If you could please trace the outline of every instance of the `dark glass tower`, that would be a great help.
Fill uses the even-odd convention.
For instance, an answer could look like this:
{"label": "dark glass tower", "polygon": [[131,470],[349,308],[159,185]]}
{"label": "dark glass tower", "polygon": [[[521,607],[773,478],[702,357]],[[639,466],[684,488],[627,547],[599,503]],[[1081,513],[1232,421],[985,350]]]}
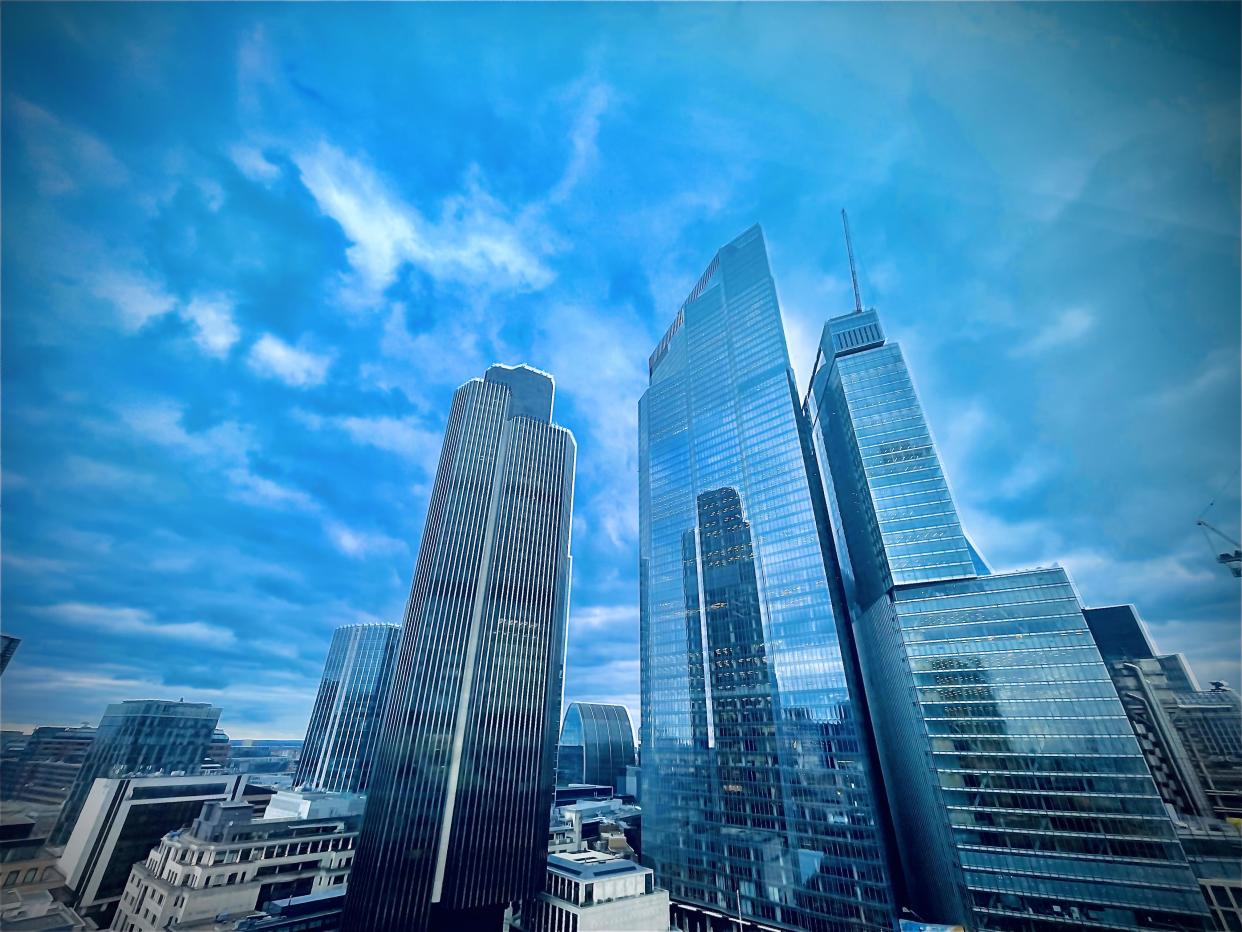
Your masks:
{"label": "dark glass tower", "polygon": [[825,364],[814,375],[807,411],[830,505],[883,772],[911,904],[927,920],[1009,932],[1068,932],[1072,929],[1203,929],[1207,919],[1199,891],[1069,580],[1060,567],[992,575],[966,538],[901,350],[887,341],[874,310],[829,320],[820,345]]}
{"label": "dark glass tower", "polygon": [[335,631],[293,783],[333,792],[362,792],[366,790],[371,764],[373,739],[380,720],[400,637],[400,627],[395,625],[366,624],[340,627]]}
{"label": "dark glass tower", "polygon": [[96,778],[138,774],[173,773],[198,774],[209,749],[222,710],[208,704],[153,700],[133,700],[109,705],[101,719],[97,732],[48,840],[48,845],[65,845],[91,788]]}
{"label": "dark glass tower", "polygon": [[483,378],[469,381],[455,393],[407,606],[398,660],[377,743],[365,821],[351,876],[343,923],[348,931],[498,928],[505,904],[532,898],[543,882],[561,700],[570,576],[570,535],[575,448],[570,432],[552,423],[552,377],[529,368],[492,366]]}
{"label": "dark glass tower", "polygon": [[568,707],[562,727],[558,752],[558,785],[590,784],[611,786],[616,793],[624,793],[626,768],[636,763],[633,731],[626,706],[583,702],[574,702]]}
{"label": "dark glass tower", "polygon": [[803,432],[778,304],[761,231],[755,226],[717,252],[649,360],[650,385],[640,402],[640,545],[644,856],[674,900],[776,928],[811,930],[892,930],[896,919],[858,680],[845,626],[847,618],[817,480],[812,481],[808,434]]}

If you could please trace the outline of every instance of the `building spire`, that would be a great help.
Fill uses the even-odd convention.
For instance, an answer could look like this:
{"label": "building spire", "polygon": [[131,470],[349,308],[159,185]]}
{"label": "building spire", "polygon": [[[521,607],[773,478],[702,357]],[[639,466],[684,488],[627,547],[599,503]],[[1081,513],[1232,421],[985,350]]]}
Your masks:
{"label": "building spire", "polygon": [[846,210],[843,208],[841,212],[843,223],[845,239],[849,261],[850,271],[855,301],[855,313],[863,313],[863,308],[855,266],[854,254]]}

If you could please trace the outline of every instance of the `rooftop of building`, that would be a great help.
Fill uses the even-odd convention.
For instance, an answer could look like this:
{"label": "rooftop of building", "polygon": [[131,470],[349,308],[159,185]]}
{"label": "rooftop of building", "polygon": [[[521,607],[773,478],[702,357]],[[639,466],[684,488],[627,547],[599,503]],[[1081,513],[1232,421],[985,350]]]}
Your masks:
{"label": "rooftop of building", "polygon": [[626,874],[645,873],[651,870],[632,861],[602,852],[592,851],[552,854],[548,855],[548,869],[577,880],[584,881],[618,877]]}

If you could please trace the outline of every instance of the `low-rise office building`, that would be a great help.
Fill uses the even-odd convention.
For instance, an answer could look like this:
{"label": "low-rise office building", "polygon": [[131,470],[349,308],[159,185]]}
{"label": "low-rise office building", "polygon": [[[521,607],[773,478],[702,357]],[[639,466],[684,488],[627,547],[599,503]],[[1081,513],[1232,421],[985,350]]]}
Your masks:
{"label": "low-rise office building", "polygon": [[237,921],[252,916],[269,901],[345,888],[366,798],[322,793],[279,793],[269,805],[269,814],[299,813],[291,817],[255,818],[253,810],[242,802],[217,801],[206,804],[188,830],[168,832],[144,861],[133,865],[112,928],[125,932],[153,932],[174,925],[179,928],[214,927],[223,920]]}
{"label": "low-rise office building", "polygon": [[670,929],[669,919],[670,905],[667,891],[655,887],[653,871],[632,861],[599,852],[586,852],[549,855],[544,889],[529,909],[529,923],[523,926],[529,932],[666,932]]}
{"label": "low-rise office building", "polygon": [[268,793],[263,787],[251,787],[244,776],[173,776],[108,778],[96,780],[84,801],[72,833],[57,864],[72,894],[71,902],[80,913],[105,928],[109,925],[133,864],[142,860],[165,833],[191,823],[206,801],[235,799],[253,807],[256,796],[264,807]]}

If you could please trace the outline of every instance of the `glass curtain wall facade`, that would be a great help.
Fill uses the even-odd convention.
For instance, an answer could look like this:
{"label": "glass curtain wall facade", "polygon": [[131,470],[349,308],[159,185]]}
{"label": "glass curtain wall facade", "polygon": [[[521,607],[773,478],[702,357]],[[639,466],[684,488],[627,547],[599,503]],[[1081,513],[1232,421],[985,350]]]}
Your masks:
{"label": "glass curtain wall facade", "polygon": [[373,739],[379,723],[400,636],[400,627],[395,625],[367,624],[340,627],[334,633],[294,780],[294,785],[306,785],[321,790],[346,793],[365,792],[370,770]]}
{"label": "glass curtain wall facade", "polygon": [[757,225],[717,252],[649,360],[650,384],[640,402],[640,549],[644,858],[673,899],[761,922],[766,927],[810,930],[893,929],[895,909],[854,661],[843,632],[844,604],[801,424],[777,298],[761,231]]}
{"label": "glass curtain wall facade", "polygon": [[61,846],[67,842],[95,779],[136,774],[173,773],[198,774],[209,749],[222,710],[208,704],[152,700],[132,700],[109,705],[100,721],[96,734],[48,840],[49,845]]}
{"label": "glass curtain wall facade", "polygon": [[981,930],[1202,929],[1208,921],[1193,877],[1067,575],[1059,568],[991,575],[966,538],[900,348],[886,341],[874,311],[829,320],[820,345],[826,364],[814,374],[807,410],[845,573],[854,628],[909,897],[922,918]]}
{"label": "glass curtain wall facade", "polygon": [[397,663],[377,742],[364,823],[345,906],[344,929],[359,932],[500,926],[505,904],[533,898],[542,884],[556,764],[557,723],[560,717],[570,576],[570,541],[575,445],[570,431],[551,423],[553,386],[550,376],[525,367],[492,366],[483,378],[469,381],[455,393],[408,601]]}
{"label": "glass curtain wall facade", "polygon": [[625,793],[626,768],[636,763],[633,729],[626,706],[583,702],[574,702],[568,707],[562,727],[558,752],[558,785],[583,784],[608,785],[618,794]]}

